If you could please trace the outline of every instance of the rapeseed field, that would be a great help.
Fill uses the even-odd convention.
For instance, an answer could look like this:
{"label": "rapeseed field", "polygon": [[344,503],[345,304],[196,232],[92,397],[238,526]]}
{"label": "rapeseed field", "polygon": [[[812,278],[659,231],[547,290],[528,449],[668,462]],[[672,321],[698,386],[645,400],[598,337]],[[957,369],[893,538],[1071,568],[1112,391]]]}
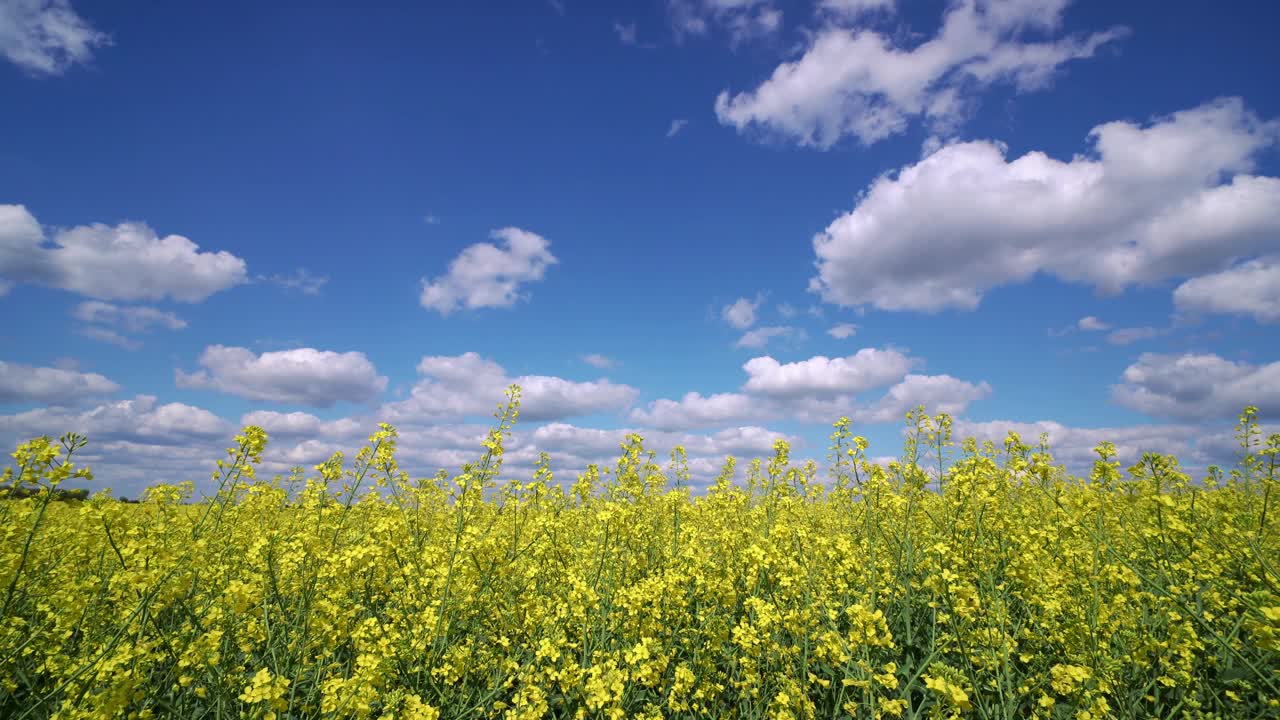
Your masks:
{"label": "rapeseed field", "polygon": [[153,486],[136,505],[99,493],[82,502],[53,502],[59,484],[92,474],[73,464],[84,437],[38,438],[18,447],[4,486],[36,492],[0,503],[0,716],[7,718],[513,718],[1252,718],[1280,716],[1280,546],[1275,467],[1280,435],[1261,443],[1252,407],[1240,417],[1241,465],[1193,482],[1171,457],[1149,454],[1122,472],[1112,444],[1102,442],[1090,478],[1070,478],[1048,451],[1011,434],[1002,446],[952,441],[950,417],[911,412],[903,459],[886,467],[872,464],[846,418],[835,423],[826,477],[811,462],[795,467],[783,440],[736,483],[734,457],[705,494],[692,494],[683,450],[677,447],[665,472],[637,435],[628,436],[614,468],[591,467],[562,490],[544,453],[531,481],[500,480],[504,442],[518,415],[519,387],[512,387],[479,459],[456,474],[412,481],[396,464],[396,430],[384,424],[349,462],[340,453],[307,474],[261,479],[254,472],[268,441],[261,427],[246,427],[214,474],[216,495],[196,502],[191,483]]}

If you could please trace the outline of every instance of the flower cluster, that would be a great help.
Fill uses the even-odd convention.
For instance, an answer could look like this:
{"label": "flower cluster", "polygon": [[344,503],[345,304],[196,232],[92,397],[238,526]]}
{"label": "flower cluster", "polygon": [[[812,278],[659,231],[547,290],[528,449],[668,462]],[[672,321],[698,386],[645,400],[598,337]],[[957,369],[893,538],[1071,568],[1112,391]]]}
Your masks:
{"label": "flower cluster", "polygon": [[261,428],[245,428],[216,472],[217,492],[195,503],[190,485],[157,486],[138,504],[119,503],[103,491],[82,502],[49,502],[63,480],[92,477],[69,462],[84,438],[38,439],[19,447],[4,483],[37,490],[0,501],[0,716],[16,718],[641,718],[1208,718],[1280,716],[1280,518],[1274,507],[1275,453],[1252,453],[1253,414],[1241,417],[1247,459],[1238,470],[1194,483],[1169,456],[1147,455],[1123,474],[1105,442],[1090,479],[1071,478],[1048,454],[1013,435],[1002,445],[951,442],[949,417],[909,414],[907,452],[887,468],[872,463],[845,419],[835,424],[830,483],[809,463],[795,468],[782,441],[769,463],[751,462],[746,484],[732,483],[736,458],[701,497],[691,493],[682,449],[665,474],[637,436],[628,436],[615,468],[591,467],[566,491],[553,482],[549,457],[542,457],[533,481],[499,483],[503,444],[519,401],[515,387],[479,459],[456,474],[412,481],[395,463],[396,430],[383,424],[347,467],[341,453],[316,467],[314,477],[260,479],[253,472],[268,441]]}

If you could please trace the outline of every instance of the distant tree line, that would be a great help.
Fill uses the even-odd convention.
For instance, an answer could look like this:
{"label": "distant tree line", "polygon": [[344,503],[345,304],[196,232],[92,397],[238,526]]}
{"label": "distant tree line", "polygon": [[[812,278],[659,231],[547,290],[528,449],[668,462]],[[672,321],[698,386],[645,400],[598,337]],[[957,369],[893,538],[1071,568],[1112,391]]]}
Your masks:
{"label": "distant tree line", "polygon": [[[69,490],[57,488],[53,490],[53,501],[83,501],[88,499],[90,493],[88,489],[79,489]],[[32,497],[42,492],[42,488],[24,487],[0,489],[0,498],[7,499],[22,499]]]}

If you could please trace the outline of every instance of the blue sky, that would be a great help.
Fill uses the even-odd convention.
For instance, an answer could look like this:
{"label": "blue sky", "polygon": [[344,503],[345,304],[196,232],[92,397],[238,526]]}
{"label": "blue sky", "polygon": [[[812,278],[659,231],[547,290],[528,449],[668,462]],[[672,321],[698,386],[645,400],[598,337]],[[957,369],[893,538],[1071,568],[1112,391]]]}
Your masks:
{"label": "blue sky", "polygon": [[1047,431],[1057,459],[1084,473],[1100,440],[1115,441],[1126,464],[1144,450],[1176,453],[1193,472],[1235,460],[1232,425],[1244,404],[1256,405],[1269,432],[1280,414],[1280,96],[1271,73],[1280,56],[1267,34],[1280,17],[1275,3],[1243,2],[1213,13],[1191,3],[1072,3],[1065,0],[818,0],[662,0],[618,4],[533,0],[517,3],[226,3],[209,5],[0,0],[0,442],[85,431],[97,484],[133,495],[150,483],[193,479],[203,488],[214,460],[242,424],[262,424],[271,436],[267,473],[356,450],[382,419],[401,429],[403,463],[419,476],[473,459],[507,383],[522,382],[526,393],[507,468],[525,476],[545,449],[560,480],[615,457],[625,432],[640,432],[664,463],[673,444],[687,446],[697,480],[713,478],[726,455],[768,458],[774,437],[793,440],[793,458],[824,461],[832,422],[846,414],[878,458],[899,454],[904,412],[917,404],[954,415],[958,434],[999,441],[1011,428],[1030,440]]}

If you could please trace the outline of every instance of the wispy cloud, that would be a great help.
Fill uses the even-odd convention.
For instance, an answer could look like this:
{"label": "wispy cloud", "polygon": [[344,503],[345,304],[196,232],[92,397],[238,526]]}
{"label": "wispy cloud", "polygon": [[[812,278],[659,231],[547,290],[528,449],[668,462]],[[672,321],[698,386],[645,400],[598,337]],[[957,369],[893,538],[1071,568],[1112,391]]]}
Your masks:
{"label": "wispy cloud", "polygon": [[693,35],[704,35],[717,28],[727,33],[731,47],[736,47],[744,42],[771,37],[783,28],[783,12],[777,8],[772,0],[667,0],[671,24],[677,40]]}
{"label": "wispy cloud", "polygon": [[93,27],[75,11],[67,0],[4,0],[0,5],[0,54],[18,66],[33,74],[46,75],[61,75],[73,65],[88,63],[95,48],[111,45],[111,37]]}
{"label": "wispy cloud", "polygon": [[305,268],[299,268],[289,275],[274,274],[268,277],[259,276],[259,280],[274,284],[288,290],[296,290],[309,295],[317,295],[323,286],[329,282],[330,277],[314,275]]}
{"label": "wispy cloud", "polygon": [[581,359],[588,364],[598,368],[605,369],[613,367],[617,362],[603,355],[592,353],[581,356]]}
{"label": "wispy cloud", "polygon": [[147,333],[159,328],[177,331],[187,327],[187,323],[173,313],[146,306],[120,306],[99,301],[90,301],[79,304],[72,311],[72,318],[90,325],[79,329],[80,335],[129,350],[138,350],[142,343],[112,328],[119,328],[128,334]]}
{"label": "wispy cloud", "polygon": [[765,347],[773,338],[789,338],[796,341],[802,341],[807,337],[805,332],[801,329],[789,326],[770,326],[757,328],[743,334],[734,344],[734,348],[746,348],[759,349]]}

